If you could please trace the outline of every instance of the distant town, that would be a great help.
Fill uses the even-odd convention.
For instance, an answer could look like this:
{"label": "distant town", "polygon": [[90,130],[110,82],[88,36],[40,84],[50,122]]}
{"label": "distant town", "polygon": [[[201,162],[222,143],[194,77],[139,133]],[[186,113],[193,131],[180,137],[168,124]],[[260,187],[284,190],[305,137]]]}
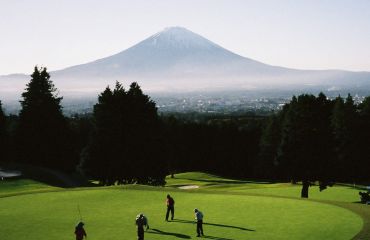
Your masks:
{"label": "distant town", "polygon": [[[279,97],[277,93],[263,93],[265,94],[248,92],[246,93],[240,92],[236,93],[215,93],[213,94],[197,93],[177,95],[160,95],[153,94],[152,98],[156,103],[159,113],[166,115],[174,113],[189,113],[220,114],[224,115],[233,114],[241,114],[248,113],[258,115],[268,115],[281,109],[284,105],[290,101],[294,93],[280,93]],[[66,97],[62,100],[63,109],[64,113],[69,116],[77,114],[87,114],[92,113],[94,104],[98,101],[94,97],[74,98]],[[20,107],[19,101],[4,102],[4,109],[9,114],[18,114]],[[362,102],[367,95],[364,93],[352,95],[355,103],[357,104]],[[329,99],[333,99],[339,96],[346,97],[348,94],[338,93],[325,93]]]}

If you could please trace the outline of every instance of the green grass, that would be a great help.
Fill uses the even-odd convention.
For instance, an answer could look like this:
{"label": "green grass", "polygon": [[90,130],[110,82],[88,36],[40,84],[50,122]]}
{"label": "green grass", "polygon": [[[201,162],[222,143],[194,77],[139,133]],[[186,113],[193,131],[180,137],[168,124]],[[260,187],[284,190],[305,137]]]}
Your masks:
{"label": "green grass", "polygon": [[[287,240],[307,239],[318,240],[323,239],[350,240],[363,228],[363,219],[352,211],[331,204],[299,199],[300,187],[284,183],[269,183],[233,180],[202,173],[175,174],[175,179],[168,179],[168,186],[164,188],[135,185],[120,187],[109,187],[70,189],[60,189],[30,180],[17,180],[0,182],[0,240],[19,240],[74,239],[73,230],[79,218],[77,207],[79,204],[89,239],[108,239],[112,240],[135,239],[136,235],[134,221],[136,215],[141,212],[148,216],[152,230],[145,233],[145,239],[157,240],[184,239],[196,239],[193,209],[198,207],[205,215],[204,230],[209,239],[229,240],[262,239]],[[313,187],[310,192],[312,198],[344,202],[356,201],[358,191],[345,187],[334,187],[318,193]],[[176,202],[176,222],[164,222],[166,193],[172,194]],[[200,189],[190,190],[180,190],[176,187],[184,185],[199,185]],[[292,198],[282,198],[273,196],[294,197]]]}
{"label": "green grass", "polygon": [[17,194],[34,193],[32,192],[48,191],[58,189],[60,188],[50,186],[44,183],[43,183],[28,179],[15,179],[13,180],[6,180],[0,181],[0,197],[3,196],[7,196]]}
{"label": "green grass", "polygon": [[[167,177],[167,186],[172,187],[177,187],[187,185],[196,185],[200,187],[197,189],[186,190],[188,191],[221,191],[227,193],[240,193],[262,195],[267,195],[298,198],[300,197],[301,186],[288,183],[275,183],[252,181],[245,181],[226,179],[216,176],[204,173],[193,172],[189,173],[176,174],[174,179]],[[346,186],[338,186],[334,185],[333,187],[329,187],[325,190],[320,192],[318,186],[312,186],[309,190],[309,198],[316,200],[325,200],[345,202],[358,202],[359,200],[358,189]]]}
{"label": "green grass", "polygon": [[176,202],[176,219],[182,220],[168,223],[164,222],[165,207],[163,202],[167,191],[155,191],[135,190],[120,188],[110,188],[112,189],[53,192],[49,193],[25,195],[0,199],[0,230],[3,240],[42,239],[71,239],[74,225],[78,219],[77,203],[80,206],[90,239],[133,239],[135,235],[134,217],[140,212],[144,212],[149,218],[151,228],[165,232],[167,235],[150,232],[146,234],[148,239],[176,239],[175,233],[184,238],[195,238],[195,226],[193,222],[193,208],[199,208],[205,214],[205,222],[212,225],[204,225],[206,235],[220,238],[233,239],[336,239],[350,239],[362,228],[362,221],[360,217],[345,209],[329,205],[307,201],[266,197],[216,194],[172,192]]}
{"label": "green grass", "polygon": [[[318,186],[314,186],[309,188],[309,198],[316,200],[324,200],[346,202],[355,202],[359,201],[359,196],[358,194],[359,190],[348,187],[340,186],[336,186],[328,188],[325,190],[320,192],[319,188]],[[299,197],[301,192],[301,186],[290,185],[290,186],[281,187],[277,187],[258,189],[236,189],[232,191],[238,192],[242,191],[246,193],[251,193],[266,195],[282,196],[293,197]]]}

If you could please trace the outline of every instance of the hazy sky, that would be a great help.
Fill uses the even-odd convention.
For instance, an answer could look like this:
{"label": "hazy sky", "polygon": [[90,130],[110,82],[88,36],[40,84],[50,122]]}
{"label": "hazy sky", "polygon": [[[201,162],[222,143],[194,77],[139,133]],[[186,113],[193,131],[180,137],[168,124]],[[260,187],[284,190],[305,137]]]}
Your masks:
{"label": "hazy sky", "polygon": [[168,26],[183,26],[236,53],[268,64],[301,69],[337,69],[370,71],[370,0],[273,0],[269,1],[257,0],[253,1],[243,0],[137,0],[133,1],[109,0],[0,0],[0,74],[19,73],[30,73],[36,64],[46,66],[51,70],[55,70],[105,57],[123,50]]}

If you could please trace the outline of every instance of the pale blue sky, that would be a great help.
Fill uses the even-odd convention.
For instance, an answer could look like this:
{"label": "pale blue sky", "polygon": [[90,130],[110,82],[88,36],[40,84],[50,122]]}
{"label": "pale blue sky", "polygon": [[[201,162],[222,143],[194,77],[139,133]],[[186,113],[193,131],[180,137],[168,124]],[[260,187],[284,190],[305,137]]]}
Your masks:
{"label": "pale blue sky", "polygon": [[19,73],[30,73],[36,64],[46,66],[51,70],[55,70],[105,57],[123,50],[168,26],[183,26],[236,53],[268,64],[303,69],[340,69],[362,71],[370,71],[370,0],[257,0],[253,1],[243,0],[138,0],[132,1],[110,0],[0,0],[0,74]]}

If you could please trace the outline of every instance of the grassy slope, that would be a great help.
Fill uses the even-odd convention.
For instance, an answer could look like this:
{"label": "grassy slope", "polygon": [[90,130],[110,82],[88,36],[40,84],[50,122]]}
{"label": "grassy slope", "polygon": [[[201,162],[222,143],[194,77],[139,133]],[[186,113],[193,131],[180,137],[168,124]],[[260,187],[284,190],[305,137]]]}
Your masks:
{"label": "grassy slope", "polygon": [[28,179],[16,179],[14,180],[6,180],[0,181],[0,197],[5,196],[15,195],[27,193],[39,192],[59,189],[61,188],[54,187],[43,183]]}
{"label": "grassy slope", "polygon": [[[331,205],[302,200],[286,199],[267,197],[251,196],[247,193],[289,196],[299,196],[299,187],[288,184],[276,184],[235,181],[201,173],[177,174],[175,179],[168,179],[168,188],[156,188],[137,186],[115,187],[75,191],[66,191],[17,196],[0,199],[0,232],[3,240],[28,239],[73,239],[73,227],[78,219],[77,204],[81,207],[86,227],[91,239],[132,239],[135,235],[134,218],[140,211],[148,215],[151,227],[160,231],[151,231],[146,234],[146,239],[173,239],[180,238],[187,239],[194,238],[195,227],[192,222],[193,214],[192,210],[196,207],[202,210],[205,215],[205,221],[215,225],[204,225],[205,233],[221,240],[238,239],[350,239],[362,228],[362,219],[351,211]],[[12,182],[0,182],[0,196],[20,192],[54,191],[59,189],[35,182],[26,180],[19,180]],[[353,190],[342,187],[335,187],[316,194],[311,189],[311,195],[315,198],[322,198],[321,194],[328,193],[324,198],[339,201],[352,201]],[[181,222],[164,223],[164,197],[168,191],[176,198],[176,216]],[[180,185],[199,185],[201,189],[181,191],[174,188]],[[357,197],[357,191],[353,194]]]}
{"label": "grassy slope", "polygon": [[[288,197],[299,198],[301,189],[301,185],[293,185],[289,183],[271,183],[251,181],[242,181],[222,178],[204,173],[193,172],[191,173],[184,173],[175,175],[175,179],[167,178],[167,186],[176,187],[186,185],[196,185],[201,188],[192,191],[220,191],[232,193],[240,193],[264,195],[268,195]],[[319,200],[329,200],[345,202],[355,202],[359,201],[358,190],[350,187],[342,186],[338,186],[330,187],[325,190],[320,192],[318,186],[312,186],[309,191],[309,195],[310,199]]]}

